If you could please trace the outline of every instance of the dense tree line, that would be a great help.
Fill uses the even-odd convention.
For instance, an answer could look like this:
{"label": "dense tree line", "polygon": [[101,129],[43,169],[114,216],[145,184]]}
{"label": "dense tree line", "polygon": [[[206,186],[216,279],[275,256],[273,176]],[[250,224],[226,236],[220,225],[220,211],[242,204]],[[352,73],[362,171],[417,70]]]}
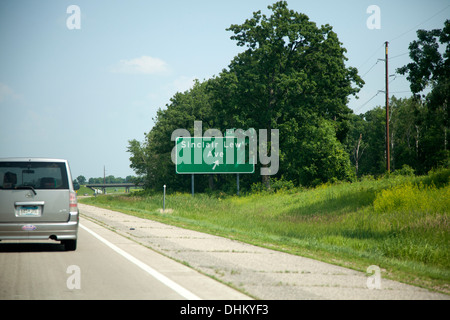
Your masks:
{"label": "dense tree line", "polygon": [[[390,134],[391,170],[395,171],[404,167],[419,174],[426,174],[431,168],[449,166],[448,132],[449,124],[450,78],[450,20],[446,20],[443,28],[429,31],[417,30],[417,39],[410,44],[409,49],[412,62],[397,70],[398,74],[407,75],[413,96],[406,99],[398,99],[393,96],[390,100]],[[386,111],[385,107],[378,107],[358,116],[352,114],[351,128],[345,144],[347,152],[351,155],[352,162],[360,175],[370,174],[375,175],[385,173],[386,163],[385,145]],[[427,95],[423,94],[424,89],[431,89]]]}
{"label": "dense tree line", "polygon": [[[289,9],[284,1],[268,7],[273,13],[269,16],[256,12],[241,25],[230,25],[231,39],[246,50],[236,56],[220,74],[202,82],[197,81],[189,91],[176,93],[164,109],[158,109],[154,127],[146,134],[144,141],[129,140],[130,164],[147,188],[159,189],[165,184],[176,190],[190,190],[190,176],[176,174],[170,154],[175,143],[171,133],[178,128],[188,129],[193,137],[194,121],[202,121],[204,131],[211,128],[218,129],[222,132],[230,128],[279,130],[280,164],[278,172],[272,176],[259,176],[260,163],[256,165],[256,174],[241,176],[241,186],[248,189],[257,182],[268,188],[270,183],[288,181],[292,185],[308,186],[330,181],[344,180],[351,181],[360,175],[385,173],[385,111],[383,107],[377,107],[361,115],[355,115],[348,106],[349,97],[356,95],[364,83],[355,68],[346,66],[345,50],[330,25],[318,26],[305,15]],[[418,94],[408,99],[391,99],[392,170],[399,169],[406,165],[420,173],[448,162],[447,134],[448,122],[448,75],[449,35],[447,22],[443,30],[422,33],[418,44],[410,47],[412,63],[398,71],[409,76],[412,91]],[[235,189],[236,177],[228,175],[199,175],[195,177],[197,191],[209,189],[231,190]],[[438,41],[447,45],[446,53],[439,58],[433,54],[433,69],[418,74],[417,67],[424,64],[422,51],[427,51]],[[424,98],[418,95],[425,87],[415,87],[416,80],[433,86],[432,92]]]}
{"label": "dense tree line", "polygon": [[90,178],[87,180],[83,175],[79,175],[75,180],[78,184],[82,185],[89,184],[103,184],[104,182],[109,184],[114,183],[134,183],[136,179],[136,177],[130,176],[125,177],[127,178],[118,177],[112,176],[114,175],[110,175],[103,177],[94,178]]}

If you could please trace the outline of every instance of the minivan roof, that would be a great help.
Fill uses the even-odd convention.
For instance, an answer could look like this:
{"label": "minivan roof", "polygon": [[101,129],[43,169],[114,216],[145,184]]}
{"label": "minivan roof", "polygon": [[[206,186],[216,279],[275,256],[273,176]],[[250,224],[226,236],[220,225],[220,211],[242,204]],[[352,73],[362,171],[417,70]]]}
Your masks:
{"label": "minivan roof", "polygon": [[15,161],[13,162],[19,161],[24,162],[28,161],[33,162],[67,162],[67,160],[63,159],[48,158],[28,157],[12,157],[10,158],[0,158],[0,162],[11,161]]}

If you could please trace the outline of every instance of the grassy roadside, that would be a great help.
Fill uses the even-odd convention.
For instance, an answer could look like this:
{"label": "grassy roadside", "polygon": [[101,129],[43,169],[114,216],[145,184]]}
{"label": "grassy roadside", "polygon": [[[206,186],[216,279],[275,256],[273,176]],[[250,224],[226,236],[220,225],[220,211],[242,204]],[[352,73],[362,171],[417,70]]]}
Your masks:
{"label": "grassy roadside", "polygon": [[112,209],[140,217],[223,236],[266,247],[312,258],[362,271],[372,264],[381,267],[383,277],[406,282],[450,294],[450,263],[449,254],[450,236],[449,219],[450,197],[450,170],[443,170],[424,177],[393,176],[379,180],[367,179],[361,182],[324,185],[308,190],[286,190],[273,193],[260,193],[243,196],[210,196],[202,194],[195,195],[175,193],[166,196],[166,213],[161,212],[162,194],[133,193],[128,195],[110,195],[81,199],[80,202]]}

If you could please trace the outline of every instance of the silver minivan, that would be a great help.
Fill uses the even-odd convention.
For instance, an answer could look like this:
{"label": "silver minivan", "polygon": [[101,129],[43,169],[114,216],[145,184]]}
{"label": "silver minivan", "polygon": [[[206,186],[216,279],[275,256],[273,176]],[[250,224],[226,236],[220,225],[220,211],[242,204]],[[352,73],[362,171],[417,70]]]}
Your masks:
{"label": "silver minivan", "polygon": [[65,250],[71,251],[76,250],[79,221],[79,212],[77,204],[77,198],[70,172],[68,161],[60,159],[34,158],[0,158],[0,240],[44,240],[49,239],[59,241],[64,245]]}

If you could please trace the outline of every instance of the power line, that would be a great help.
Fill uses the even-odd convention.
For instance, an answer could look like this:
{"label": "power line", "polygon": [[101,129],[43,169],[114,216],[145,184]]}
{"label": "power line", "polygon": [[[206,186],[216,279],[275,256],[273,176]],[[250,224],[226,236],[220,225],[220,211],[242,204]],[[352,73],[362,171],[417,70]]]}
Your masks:
{"label": "power line", "polygon": [[380,51],[378,50],[384,46],[384,43],[381,45],[376,49],[375,50],[371,56],[360,65],[358,69],[362,68],[362,66],[363,66],[377,54],[380,53],[377,51]]}
{"label": "power line", "polygon": [[[429,21],[450,7],[448,4],[447,6],[440,10],[430,17],[416,25],[412,28],[391,39],[391,40],[387,42],[383,42],[380,46],[376,48],[372,54],[360,65],[358,69],[362,68],[365,64],[371,60],[378,52],[380,48],[384,46],[388,43],[398,39],[402,37],[408,33],[415,30],[420,26]],[[365,106],[376,97],[379,93],[387,91],[387,87],[386,88],[386,91],[380,90],[364,103],[354,110],[355,113],[362,109]],[[362,78],[368,74],[378,63],[380,61],[386,61],[383,59],[378,59],[376,63],[371,66],[361,77]],[[394,74],[394,79],[388,81],[388,76],[386,75],[386,87],[392,82],[398,77]],[[389,58],[394,59],[408,54],[410,52],[405,52],[395,56]],[[393,93],[405,93],[411,91],[398,91]],[[386,59],[387,61],[387,54]]]}
{"label": "power line", "polygon": [[[424,24],[443,12],[450,7],[450,5],[447,5],[447,6],[440,10],[430,17],[404,32],[397,36],[391,39],[389,42],[391,42],[400,38],[412,31],[417,30],[418,27]],[[380,46],[375,49],[371,56],[370,56],[357,68],[360,69],[368,62],[378,53],[379,49],[383,47],[386,43],[384,41]],[[394,59],[407,54],[410,52],[406,52],[395,56],[389,59]],[[378,61],[362,76],[363,77],[369,73],[372,69],[378,62]]]}
{"label": "power line", "polygon": [[374,95],[368,100],[363,104],[356,109],[355,110],[354,112],[356,113],[357,112],[360,110],[372,100],[380,93],[385,91],[380,90],[379,89],[375,95]]}
{"label": "power line", "polygon": [[396,80],[397,77],[396,74],[392,74],[394,75],[390,75],[389,77],[395,77],[393,79],[389,81],[389,84]]}
{"label": "power line", "polygon": [[407,52],[391,57],[390,60],[395,59],[395,58],[403,56],[409,54],[409,52]]}
{"label": "power line", "polygon": [[369,70],[365,73],[363,73],[365,74],[360,77],[363,78],[377,65],[380,60],[376,60],[378,61],[373,65],[371,66],[373,67],[369,68]]}
{"label": "power line", "polygon": [[398,93],[396,94],[401,93],[411,93],[411,91],[409,90],[407,91],[398,91],[390,92],[391,94],[395,94]]}
{"label": "power line", "polygon": [[429,18],[418,24],[412,28],[408,30],[396,37],[390,40],[389,42],[391,42],[398,39],[402,37],[408,33],[417,29],[418,27],[432,19],[436,16],[443,12],[444,11],[448,8],[450,7],[450,5],[447,5],[447,6],[440,10],[432,16]]}
{"label": "power line", "polygon": [[[355,114],[356,113],[359,111],[371,101],[377,96],[381,93],[385,93],[385,90],[379,89],[381,90],[378,90],[376,94],[375,94],[369,99],[364,103],[354,110]],[[394,78],[390,80],[389,83],[390,84],[394,81],[399,77],[397,74],[394,74],[389,76]],[[409,93],[412,91],[408,90],[410,91],[398,91],[390,92],[391,94],[400,93]]]}

